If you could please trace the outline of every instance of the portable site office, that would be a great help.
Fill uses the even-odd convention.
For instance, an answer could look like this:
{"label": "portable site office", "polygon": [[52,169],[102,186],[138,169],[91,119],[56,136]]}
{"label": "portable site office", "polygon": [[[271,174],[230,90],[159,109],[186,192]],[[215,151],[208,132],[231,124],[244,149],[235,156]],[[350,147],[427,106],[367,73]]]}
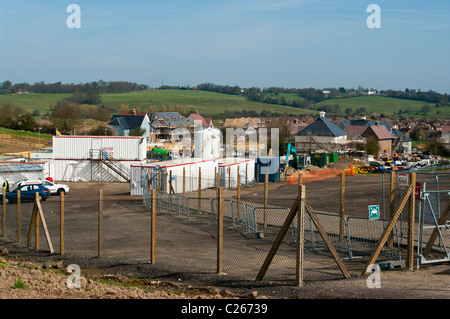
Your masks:
{"label": "portable site office", "polygon": [[[191,158],[175,160],[158,162],[141,165],[135,165],[131,166],[130,195],[143,195],[143,191],[148,179],[150,179],[151,187],[165,193],[169,193],[171,183],[173,192],[178,194],[183,192],[183,184],[185,192],[197,191],[199,184],[199,173],[201,169],[201,188],[204,189],[215,187],[215,175],[218,169],[219,159],[212,159],[206,160]],[[169,184],[170,175],[172,179]],[[183,175],[185,180],[183,183]]]}

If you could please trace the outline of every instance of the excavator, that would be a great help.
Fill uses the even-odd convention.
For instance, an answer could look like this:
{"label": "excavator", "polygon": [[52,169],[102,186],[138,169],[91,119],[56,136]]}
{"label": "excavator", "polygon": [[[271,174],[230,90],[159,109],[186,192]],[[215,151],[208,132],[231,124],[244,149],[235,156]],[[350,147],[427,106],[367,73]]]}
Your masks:
{"label": "excavator", "polygon": [[297,169],[297,152],[295,148],[292,144],[289,143],[288,146],[286,156],[285,172],[289,164],[289,157],[292,151],[293,154],[294,152],[294,159],[292,163],[292,167],[295,169]]}

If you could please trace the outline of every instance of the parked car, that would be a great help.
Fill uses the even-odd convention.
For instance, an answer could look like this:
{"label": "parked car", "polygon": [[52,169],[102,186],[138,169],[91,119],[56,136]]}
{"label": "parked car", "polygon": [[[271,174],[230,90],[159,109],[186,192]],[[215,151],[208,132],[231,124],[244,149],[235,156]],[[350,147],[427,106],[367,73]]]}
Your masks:
{"label": "parked car", "polygon": [[[19,186],[12,191],[5,193],[5,203],[10,203],[17,202],[18,196],[18,190],[20,190],[21,197],[21,201],[34,201],[36,197],[35,193],[39,193],[39,200],[44,201],[51,196],[49,190],[41,184],[28,184]],[[0,201],[3,202],[3,196],[0,196]]]}
{"label": "parked car", "polygon": [[62,192],[67,193],[69,192],[69,188],[67,185],[63,184],[59,184],[52,182],[48,180],[30,180],[26,181],[18,182],[18,186],[30,184],[41,184],[49,190],[52,195],[56,195],[54,194],[60,195]]}

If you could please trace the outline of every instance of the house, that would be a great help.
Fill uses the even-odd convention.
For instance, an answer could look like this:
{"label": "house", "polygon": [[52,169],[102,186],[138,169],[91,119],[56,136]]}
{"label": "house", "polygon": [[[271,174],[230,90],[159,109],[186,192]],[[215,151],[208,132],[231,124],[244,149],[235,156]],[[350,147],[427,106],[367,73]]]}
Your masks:
{"label": "house", "polygon": [[151,128],[155,131],[155,140],[165,141],[169,141],[173,139],[172,136],[173,131],[178,128],[185,128],[190,129],[193,125],[188,119],[183,116],[178,112],[156,112],[154,113],[148,113]]}
{"label": "house", "polygon": [[447,150],[450,150],[450,126],[444,126],[442,129],[441,136],[439,140]]}
{"label": "house", "polygon": [[202,128],[205,129],[209,127],[213,127],[212,118],[205,118],[199,114],[197,110],[195,110],[195,112],[191,114],[187,117],[187,120],[194,125],[195,123],[195,121],[200,121],[201,123]]}
{"label": "house", "polygon": [[338,124],[339,128],[346,129],[344,128],[350,125],[355,126],[368,126],[375,125],[377,121],[378,122],[380,126],[381,125],[385,126],[388,130],[391,130],[391,127],[389,123],[385,120],[376,121],[374,120],[367,120],[364,116],[359,119],[345,119],[341,120]]}
{"label": "house", "polygon": [[325,117],[325,112],[321,112],[319,118],[295,134],[295,147],[298,152],[311,152],[320,150],[324,150],[328,152],[340,152],[344,150],[348,142],[348,136],[347,132],[340,128]]}
{"label": "house", "polygon": [[226,119],[224,124],[223,127],[230,128],[241,128],[245,129],[252,128],[256,129],[260,127],[264,126],[260,119],[258,118],[253,118],[249,117],[247,118],[243,117],[241,118],[236,118],[232,119],[230,118]]}
{"label": "house", "polygon": [[392,142],[394,138],[390,133],[388,129],[384,125],[380,125],[377,121],[375,125],[368,126],[362,135],[365,138],[374,137],[377,142],[379,146],[379,150],[377,154],[376,153],[376,158],[385,157],[392,157],[392,149],[393,145]]}
{"label": "house", "polygon": [[108,125],[112,126],[116,128],[119,136],[130,136],[131,131],[139,127],[145,130],[144,136],[150,141],[155,136],[152,136],[152,131],[147,113],[137,113],[133,110],[129,113],[121,113],[117,115],[113,115]]}
{"label": "house", "polygon": [[367,126],[355,125],[349,125],[344,128],[348,135],[348,140],[354,142],[364,142],[363,134],[364,132],[367,128]]}

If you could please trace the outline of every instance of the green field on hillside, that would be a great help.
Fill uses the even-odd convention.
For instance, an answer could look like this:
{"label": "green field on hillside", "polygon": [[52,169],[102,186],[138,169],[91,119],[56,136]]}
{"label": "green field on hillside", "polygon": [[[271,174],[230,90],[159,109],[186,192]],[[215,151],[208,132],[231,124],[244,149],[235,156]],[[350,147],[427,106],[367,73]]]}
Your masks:
{"label": "green field on hillside", "polygon": [[274,112],[285,112],[295,114],[308,114],[310,111],[287,106],[267,104],[249,101],[245,97],[220,93],[203,91],[189,90],[148,90],[121,94],[101,94],[102,102],[106,107],[119,108],[120,104],[125,104],[132,108],[137,108],[144,110],[150,106],[154,106],[160,111],[163,105],[167,107],[170,105],[174,106],[181,105],[185,107],[187,111],[192,110],[198,110],[200,114],[213,116],[222,113],[226,110],[233,111],[240,111],[244,110],[251,111],[255,111],[259,113],[263,110]]}
{"label": "green field on hillside", "polygon": [[[402,115],[406,117],[422,117],[425,115],[419,110],[425,105],[429,105],[431,109],[425,116],[427,117],[446,118],[450,118],[450,106],[445,106],[435,107],[435,105],[422,101],[418,101],[401,99],[379,96],[363,96],[357,97],[326,100],[316,104],[316,107],[320,108],[320,105],[333,105],[338,104],[343,113],[347,108],[351,108],[355,111],[363,106],[369,113],[375,112],[376,113],[388,115]],[[403,112],[399,114],[399,111]]]}
{"label": "green field on hillside", "polygon": [[[274,112],[285,112],[295,114],[309,114],[311,111],[296,108],[288,106],[267,104],[248,101],[245,97],[233,95],[212,92],[189,90],[147,90],[143,91],[136,91],[127,93],[101,94],[102,104],[106,107],[118,110],[121,104],[127,105],[130,109],[135,108],[139,110],[145,111],[151,106],[155,106],[159,111],[164,107],[181,105],[185,107],[186,111],[194,110],[198,110],[200,114],[213,116],[222,113],[226,110],[233,111],[255,111],[259,113],[263,110]],[[0,95],[0,103],[6,100],[10,100],[17,106],[31,112],[36,109],[40,109],[42,115],[50,111],[50,106],[55,105],[57,101],[70,96],[70,94],[20,94],[16,95]]]}
{"label": "green field on hillside", "polygon": [[[213,92],[190,90],[155,90],[136,91],[128,93],[119,93],[101,94],[102,104],[109,108],[118,110],[121,104],[127,105],[130,109],[135,108],[140,111],[148,111],[150,106],[156,107],[160,112],[163,106],[183,106],[187,112],[194,110],[205,116],[214,116],[227,110],[232,111],[255,111],[259,113],[263,110],[274,112],[286,112],[292,114],[316,114],[322,105],[339,105],[342,113],[348,108],[355,110],[364,107],[370,113],[374,112],[389,115],[398,115],[418,117],[423,117],[423,113],[419,110],[425,105],[429,105],[431,109],[426,115],[427,117],[450,118],[450,107],[437,107],[426,102],[391,98],[379,96],[367,96],[326,100],[312,106],[317,110],[308,110],[282,105],[267,104],[250,101],[242,96],[232,95]],[[13,102],[15,106],[20,107],[30,112],[39,109],[43,115],[50,111],[50,106],[72,94],[19,94],[15,95],[0,95],[0,104],[4,101],[9,100]],[[298,98],[295,94],[281,94],[289,101]],[[401,109],[402,113],[398,114]]]}

